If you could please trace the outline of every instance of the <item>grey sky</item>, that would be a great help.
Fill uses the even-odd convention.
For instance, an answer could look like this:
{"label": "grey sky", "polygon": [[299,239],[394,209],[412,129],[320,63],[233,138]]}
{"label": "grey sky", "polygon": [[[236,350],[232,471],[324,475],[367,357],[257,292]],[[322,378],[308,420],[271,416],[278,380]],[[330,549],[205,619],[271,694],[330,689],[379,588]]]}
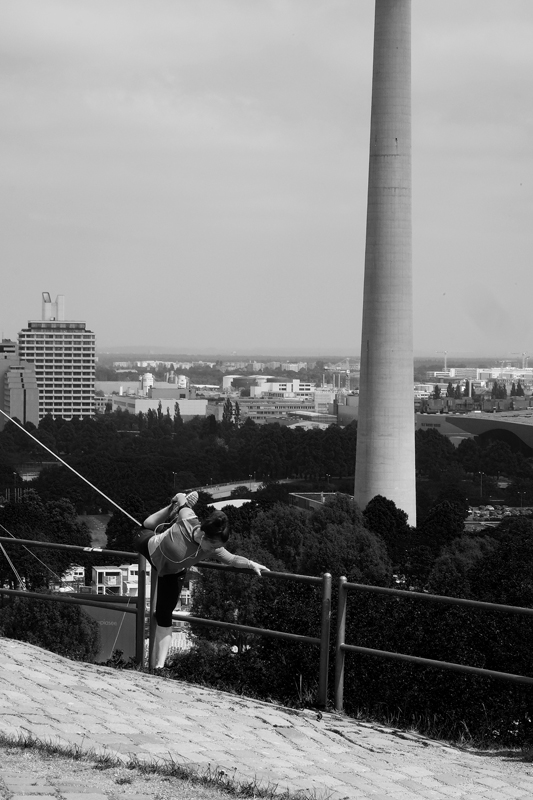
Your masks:
{"label": "grey sky", "polygon": [[[28,319],[40,318],[40,292],[66,295],[67,318],[84,319],[97,335],[98,345],[159,345],[183,351],[275,351],[356,353],[360,343],[374,0],[0,0],[0,178],[2,207],[0,329],[12,338]],[[413,141],[415,350],[424,353],[533,353],[531,317],[533,236],[533,2],[528,0],[413,0]]]}

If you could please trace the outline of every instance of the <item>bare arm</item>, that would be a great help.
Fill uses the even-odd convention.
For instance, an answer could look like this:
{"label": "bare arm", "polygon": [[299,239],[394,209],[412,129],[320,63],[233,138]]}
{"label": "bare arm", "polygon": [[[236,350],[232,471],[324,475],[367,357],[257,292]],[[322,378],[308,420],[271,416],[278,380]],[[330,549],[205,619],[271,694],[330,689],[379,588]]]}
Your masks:
{"label": "bare arm", "polygon": [[227,565],[241,569],[253,569],[257,575],[261,577],[261,571],[271,571],[267,567],[244,557],[233,554],[224,548],[218,548],[212,552],[212,556]]}

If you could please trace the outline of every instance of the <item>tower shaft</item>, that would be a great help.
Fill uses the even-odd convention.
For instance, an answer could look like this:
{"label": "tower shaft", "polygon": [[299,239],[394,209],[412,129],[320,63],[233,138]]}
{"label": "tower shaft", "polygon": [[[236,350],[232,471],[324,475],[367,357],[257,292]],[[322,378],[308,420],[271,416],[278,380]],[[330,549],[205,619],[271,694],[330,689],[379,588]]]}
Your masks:
{"label": "tower shaft", "polygon": [[410,524],[416,524],[412,316],[411,141],[411,0],[376,0],[367,219],[361,355],[360,391],[355,484],[355,499],[362,508],[377,494],[385,496],[408,514]]}

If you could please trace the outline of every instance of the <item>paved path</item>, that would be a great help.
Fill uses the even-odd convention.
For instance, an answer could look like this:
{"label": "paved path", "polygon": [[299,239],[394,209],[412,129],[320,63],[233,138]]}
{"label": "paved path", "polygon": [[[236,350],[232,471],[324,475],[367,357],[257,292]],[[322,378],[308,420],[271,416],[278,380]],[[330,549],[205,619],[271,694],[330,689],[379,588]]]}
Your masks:
{"label": "paved path", "polygon": [[[463,751],[422,737],[378,725],[362,723],[335,714],[297,711],[184,683],[139,673],[74,662],[25,643],[0,638],[0,733],[9,734],[30,733],[40,738],[114,754],[123,759],[133,755],[140,759],[171,759],[186,764],[220,769],[244,784],[253,780],[293,792],[305,790],[316,797],[408,800],[454,798],[493,800],[533,797],[533,765],[499,757]],[[2,788],[6,798],[32,795],[31,788],[22,792],[12,774]],[[33,794],[77,800],[58,789],[48,787]]]}

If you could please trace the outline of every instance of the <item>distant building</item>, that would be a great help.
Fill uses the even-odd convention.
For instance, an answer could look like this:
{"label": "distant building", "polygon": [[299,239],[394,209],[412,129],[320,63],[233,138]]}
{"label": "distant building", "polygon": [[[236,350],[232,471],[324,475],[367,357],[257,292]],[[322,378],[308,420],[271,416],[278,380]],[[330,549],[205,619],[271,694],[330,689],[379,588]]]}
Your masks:
{"label": "distant building", "polygon": [[18,347],[17,342],[12,340],[6,339],[2,339],[0,343],[0,358],[18,357]]}
{"label": "distant building", "polygon": [[171,396],[163,396],[156,394],[154,389],[154,394],[150,397],[143,397],[127,395],[111,395],[110,400],[113,411],[120,409],[135,415],[139,413],[147,414],[148,410],[157,411],[161,403],[162,414],[169,412],[170,416],[174,416],[174,408],[176,403],[178,403],[181,418],[185,421],[192,419],[197,416],[205,416],[208,402],[207,398],[196,398],[192,399],[180,398],[175,391]]}
{"label": "distant building", "polygon": [[[0,408],[11,417],[15,417],[22,423],[30,422],[37,426],[39,421],[39,392],[34,365],[20,360],[18,352],[18,344],[14,341],[3,339],[0,344]],[[4,428],[7,418],[0,414],[0,430]]]}
{"label": "distant building", "polygon": [[10,364],[9,369],[4,374],[3,409],[11,418],[16,418],[23,424],[30,422],[37,426],[39,422],[39,389],[34,364],[22,363]]}
{"label": "distant building", "polygon": [[[233,403],[238,402],[240,419],[241,423],[248,418],[260,424],[268,422],[278,422],[291,417],[299,417],[307,412],[315,413],[315,404],[314,399],[288,398],[275,398],[263,397],[259,398],[245,397],[237,397]],[[224,400],[210,400],[206,410],[207,416],[212,415],[218,420],[222,420],[224,405]]]}
{"label": "distant building", "polygon": [[303,370],[307,370],[307,362],[285,362],[281,364],[281,370],[286,371],[298,372]]}
{"label": "distant building", "polygon": [[19,358],[34,365],[39,394],[39,420],[49,414],[55,418],[60,417],[68,420],[77,417],[90,417],[94,415],[95,371],[95,334],[86,328],[86,322],[65,320],[65,310],[64,297],[60,294],[53,303],[48,292],[42,294],[42,320],[28,322],[28,327],[18,333]]}
{"label": "distant building", "polygon": [[282,381],[260,378],[257,382],[258,385],[250,387],[250,397],[271,396],[275,396],[282,397],[286,396],[312,398],[315,388],[314,383],[300,381],[298,378],[291,381]]}
{"label": "distant building", "polygon": [[337,423],[343,427],[358,419],[359,403],[359,395],[346,395],[342,397],[339,397],[335,405],[337,410]]}

